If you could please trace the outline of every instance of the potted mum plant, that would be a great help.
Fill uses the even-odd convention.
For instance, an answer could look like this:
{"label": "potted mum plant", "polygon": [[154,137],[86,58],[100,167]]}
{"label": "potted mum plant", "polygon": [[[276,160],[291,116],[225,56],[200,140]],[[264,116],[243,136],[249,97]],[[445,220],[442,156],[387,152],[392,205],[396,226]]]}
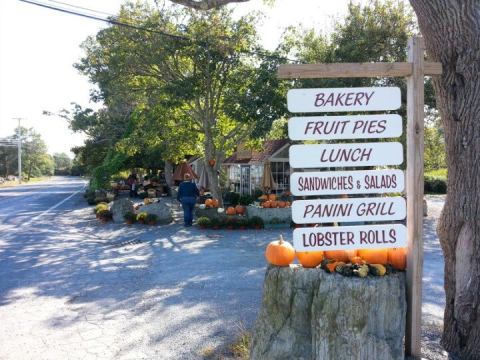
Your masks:
{"label": "potted mum plant", "polygon": [[140,224],[145,224],[147,215],[149,215],[145,212],[141,212],[137,214],[136,218],[137,222],[142,223]]}
{"label": "potted mum plant", "polygon": [[97,216],[99,220],[103,223],[105,223],[111,220],[112,218],[112,213],[108,210],[100,210],[97,212]]}
{"label": "potted mum plant", "polygon": [[129,225],[131,225],[136,222],[136,214],[135,214],[131,212],[127,212],[124,216],[124,218],[125,222]]}
{"label": "potted mum plant", "polygon": [[201,229],[205,229],[211,227],[211,220],[207,217],[204,216],[197,219],[197,224]]}
{"label": "potted mum plant", "polygon": [[156,225],[158,220],[158,216],[155,214],[147,214],[146,219],[145,217],[145,222],[150,225]]}
{"label": "potted mum plant", "polygon": [[264,223],[263,219],[258,216],[253,216],[249,221],[251,227],[255,229],[261,229],[264,227]]}

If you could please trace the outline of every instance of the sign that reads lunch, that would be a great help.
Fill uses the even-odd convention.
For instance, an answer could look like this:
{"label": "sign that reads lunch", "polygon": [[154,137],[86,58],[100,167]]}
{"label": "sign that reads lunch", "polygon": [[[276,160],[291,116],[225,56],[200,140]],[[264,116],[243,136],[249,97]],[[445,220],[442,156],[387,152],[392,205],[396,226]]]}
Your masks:
{"label": "sign that reads lunch", "polygon": [[344,139],[377,138],[390,138],[402,136],[402,120],[400,116],[395,114],[382,114],[380,115],[363,115],[341,116],[326,116],[294,117],[288,120],[288,130],[289,138],[293,140],[321,140]]}
{"label": "sign that reads lunch", "polygon": [[297,224],[327,223],[332,222],[382,221],[404,220],[406,216],[406,206],[405,199],[401,197],[373,197],[371,198],[330,199],[300,200],[292,202],[292,219]]}
{"label": "sign that reads lunch", "polygon": [[346,144],[342,143],[334,144],[324,144],[292,145],[289,149],[289,160],[291,168],[312,168],[335,167],[371,166],[392,165],[400,165],[403,161],[403,148],[401,143],[395,142],[378,142],[376,143],[352,143]]}
{"label": "sign that reads lunch", "polygon": [[406,227],[401,224],[386,224],[382,225],[325,227],[301,228],[295,229],[293,233],[293,240],[294,246],[297,251],[319,251],[361,249],[406,247]]}
{"label": "sign that reads lunch", "polygon": [[399,87],[372,87],[368,88],[331,88],[293,89],[288,91],[287,96],[287,106],[289,111],[294,113],[321,112],[373,111],[382,110],[394,110],[400,108],[401,104],[401,95]]}
{"label": "sign that reads lunch", "polygon": [[294,196],[330,195],[347,194],[387,193],[402,192],[404,189],[404,174],[402,170],[369,170],[365,171],[344,171],[322,172],[300,172],[291,174],[290,179],[290,190]]}

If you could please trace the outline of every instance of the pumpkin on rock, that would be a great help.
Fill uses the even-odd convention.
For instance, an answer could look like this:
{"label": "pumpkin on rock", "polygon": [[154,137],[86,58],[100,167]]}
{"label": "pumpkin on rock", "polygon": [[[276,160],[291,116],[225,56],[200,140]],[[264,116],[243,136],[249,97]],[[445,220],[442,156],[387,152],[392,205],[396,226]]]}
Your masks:
{"label": "pumpkin on rock", "polygon": [[226,214],[229,215],[235,215],[236,213],[236,211],[234,207],[228,207],[226,211]]}
{"label": "pumpkin on rock", "polygon": [[280,235],[280,239],[269,243],[266,249],[265,255],[267,262],[273,265],[280,266],[289,266],[293,261],[295,257],[295,251],[292,245],[284,240],[282,235]]}
{"label": "pumpkin on rock", "polygon": [[347,254],[345,250],[331,250],[329,251],[325,251],[325,253],[324,253],[326,258],[329,259],[341,262],[349,262],[349,259]]}
{"label": "pumpkin on rock", "polygon": [[309,251],[307,252],[297,252],[296,255],[301,265],[306,268],[314,268],[318,266],[322,261],[324,257],[324,252],[322,251]]}
{"label": "pumpkin on rock", "polygon": [[394,269],[399,270],[405,270],[406,268],[406,248],[390,248],[392,249],[388,249],[388,262]]}
{"label": "pumpkin on rock", "polygon": [[240,215],[244,215],[245,213],[245,207],[241,205],[237,205],[235,208],[236,214]]}
{"label": "pumpkin on rock", "polygon": [[364,260],[369,264],[380,264],[384,265],[387,264],[388,260],[387,249],[385,248],[381,248],[383,249],[362,249],[358,250],[358,256],[362,258]]}

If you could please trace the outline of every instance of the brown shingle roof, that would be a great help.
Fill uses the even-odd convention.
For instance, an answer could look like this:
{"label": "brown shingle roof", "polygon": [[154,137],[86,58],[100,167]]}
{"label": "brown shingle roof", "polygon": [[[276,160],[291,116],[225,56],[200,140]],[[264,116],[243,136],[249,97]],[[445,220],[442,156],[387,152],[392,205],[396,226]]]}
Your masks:
{"label": "brown shingle roof", "polygon": [[290,141],[287,139],[282,139],[280,140],[268,140],[264,142],[263,147],[263,151],[259,152],[255,151],[252,151],[252,157],[249,159],[237,159],[237,154],[236,152],[226,159],[223,163],[226,164],[257,164],[262,163],[274,154]]}

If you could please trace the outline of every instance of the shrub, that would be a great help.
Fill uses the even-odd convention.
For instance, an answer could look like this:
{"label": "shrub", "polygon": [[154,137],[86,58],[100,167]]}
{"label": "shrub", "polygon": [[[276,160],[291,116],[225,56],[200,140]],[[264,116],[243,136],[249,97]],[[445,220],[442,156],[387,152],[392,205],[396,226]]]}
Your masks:
{"label": "shrub", "polygon": [[251,227],[256,228],[262,228],[264,227],[264,223],[263,219],[257,216],[253,216],[253,217],[249,219],[249,223]]}
{"label": "shrub", "polygon": [[262,194],[263,196],[263,191],[260,189],[257,188],[253,190],[252,195],[252,196],[254,200],[258,199]]}
{"label": "shrub", "polygon": [[224,220],[224,224],[223,225],[228,229],[235,229],[239,226],[239,222],[236,218],[232,217]]}
{"label": "shrub", "polygon": [[124,220],[127,222],[132,223],[136,222],[137,218],[136,220],[136,214],[135,214],[131,212],[127,212],[124,216]]}
{"label": "shrub", "polygon": [[150,225],[154,225],[156,224],[158,220],[158,216],[155,214],[147,214],[146,219],[145,217],[145,222]]}
{"label": "shrub", "polygon": [[238,205],[240,196],[238,193],[232,192],[227,192],[224,196],[224,203],[234,206]]}
{"label": "shrub", "polygon": [[207,228],[211,227],[211,220],[207,217],[201,217],[197,219],[197,225],[203,228]]}
{"label": "shrub", "polygon": [[280,224],[285,223],[282,220],[276,217],[272,218],[269,222],[271,224]]}
{"label": "shrub", "polygon": [[239,219],[237,223],[238,227],[238,228],[243,229],[247,228],[249,226],[249,222],[248,219],[244,218],[240,218],[242,219]]}
{"label": "shrub", "polygon": [[144,223],[145,223],[146,219],[148,214],[145,212],[141,212],[137,214],[136,218],[137,222]]}
{"label": "shrub", "polygon": [[217,229],[221,227],[222,225],[222,221],[220,219],[216,218],[212,218],[210,221],[211,223],[211,227],[215,229]]}
{"label": "shrub", "polygon": [[108,204],[104,202],[101,202],[96,205],[94,209],[94,213],[97,214],[101,211],[105,210],[109,210]]}
{"label": "shrub", "polygon": [[248,195],[242,195],[241,197],[240,195],[238,202],[240,205],[247,206],[253,203],[254,202],[254,198],[252,196]]}
{"label": "shrub", "polygon": [[447,190],[447,179],[442,177],[439,177],[425,176],[424,183],[424,192],[429,193],[446,194]]}

